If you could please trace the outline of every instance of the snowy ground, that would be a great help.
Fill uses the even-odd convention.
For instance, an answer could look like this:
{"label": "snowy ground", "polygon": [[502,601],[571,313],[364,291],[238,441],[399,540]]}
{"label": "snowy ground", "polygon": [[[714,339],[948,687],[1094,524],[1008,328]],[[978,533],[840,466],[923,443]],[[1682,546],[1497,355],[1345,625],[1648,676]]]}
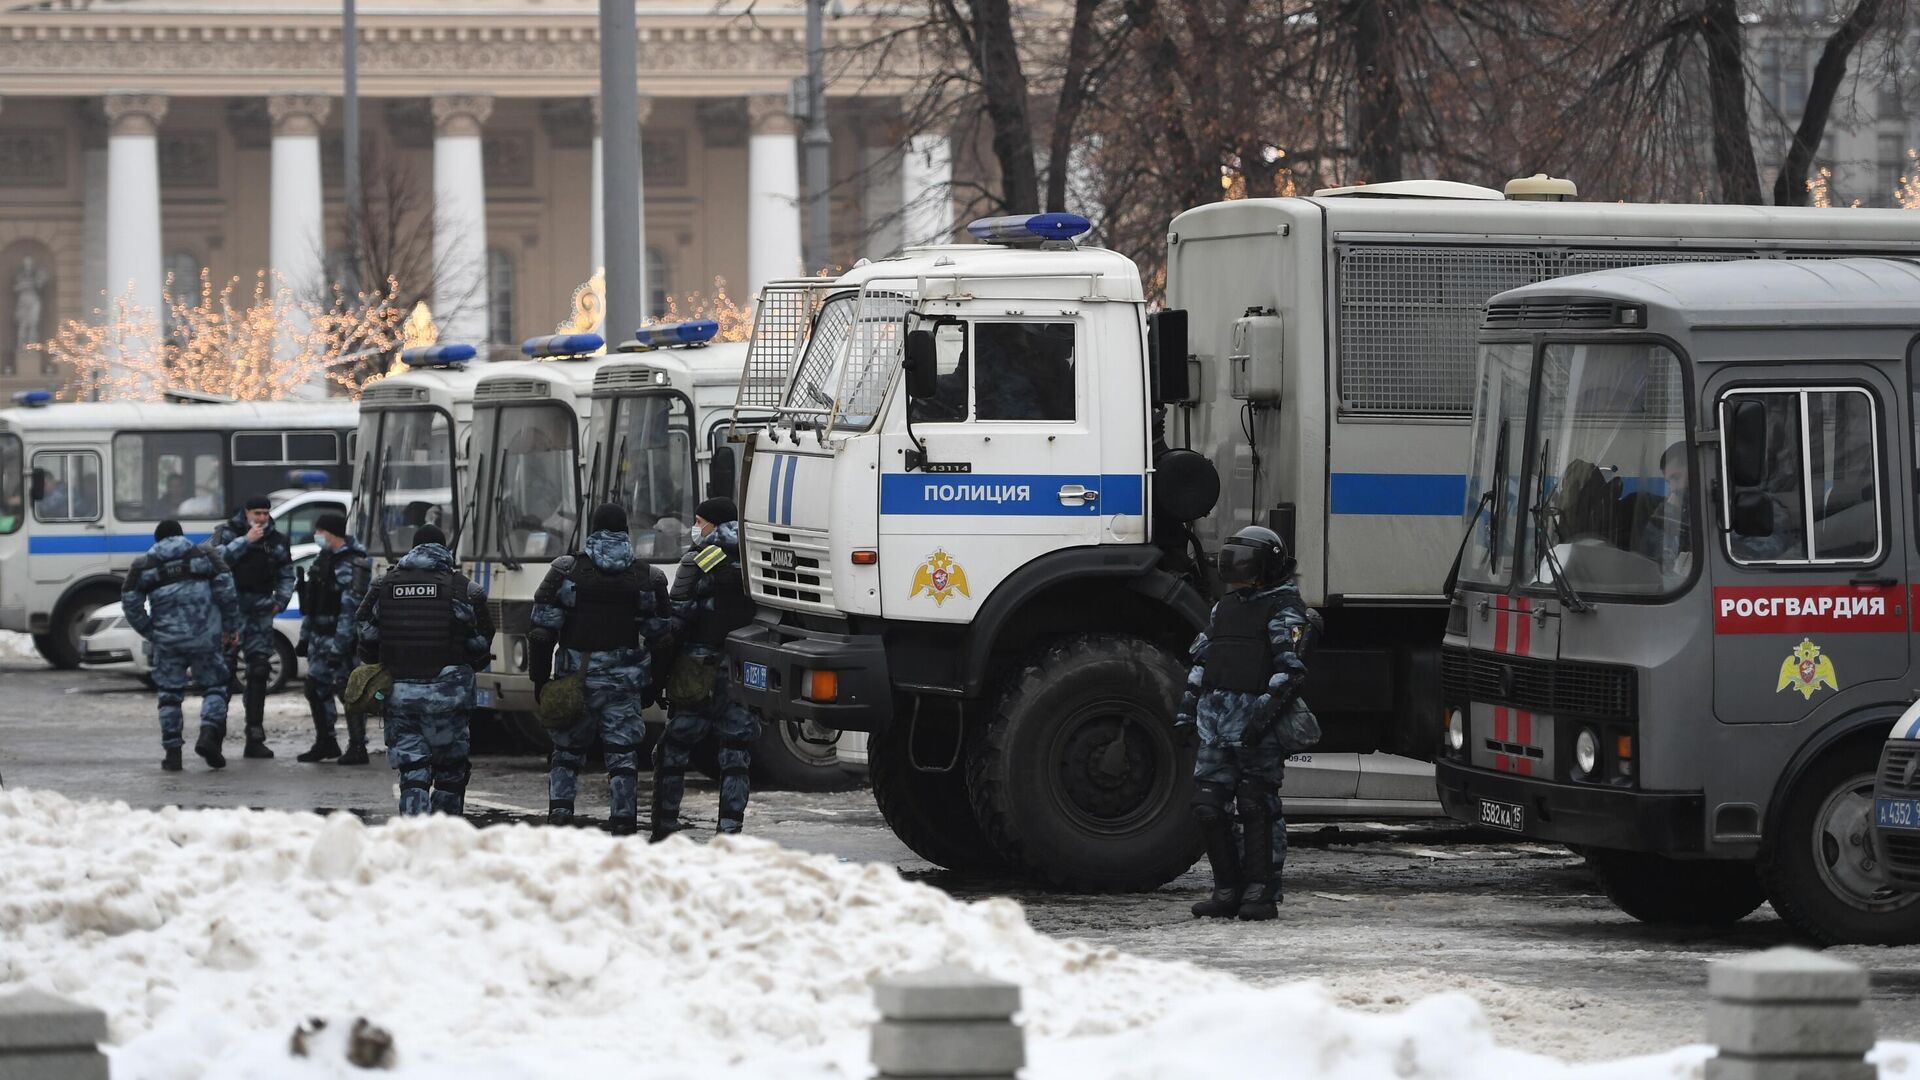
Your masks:
{"label": "snowy ground", "polygon": [[[1701,1037],[1706,962],[1794,940],[1768,910],[1708,938],[1649,930],[1614,912],[1563,850],[1489,840],[1450,826],[1297,828],[1283,920],[1267,925],[1196,923],[1184,911],[1205,883],[1194,873],[1153,894],[1075,899],[1034,893],[1017,882],[959,878],[920,863],[887,833],[868,794],[756,794],[748,832],[780,843],[649,848],[589,831],[433,822],[364,828],[339,815],[124,811],[106,804],[348,809],[378,819],[393,806],[390,772],[294,764],[305,711],[292,693],[270,703],[268,724],[281,759],[161,774],[152,698],[123,674],[51,672],[36,661],[0,660],[0,992],[30,984],[92,1000],[113,1015],[118,1078],[329,1075],[295,1068],[284,1057],[293,1025],[310,1015],[371,1018],[394,1031],[410,1076],[577,1076],[619,1057],[618,1075],[855,1076],[863,1059],[868,977],[944,961],[969,962],[1029,987],[1030,1080],[1072,1076],[1178,1077],[1242,1062],[1251,1076],[1568,1076],[1548,1063],[1501,1058],[1497,1045],[1595,1064],[1581,1076],[1691,1076],[1701,1050],[1616,1068],[1604,1062],[1681,1047]],[[1920,1038],[1920,950],[1846,950],[1872,972],[1882,1038]],[[532,756],[479,758],[472,793],[491,821],[513,821],[544,803],[542,761]],[[712,788],[695,784],[687,809],[711,823]],[[600,783],[583,783],[583,812],[604,815]],[[314,1042],[339,1039],[337,1022]]]}

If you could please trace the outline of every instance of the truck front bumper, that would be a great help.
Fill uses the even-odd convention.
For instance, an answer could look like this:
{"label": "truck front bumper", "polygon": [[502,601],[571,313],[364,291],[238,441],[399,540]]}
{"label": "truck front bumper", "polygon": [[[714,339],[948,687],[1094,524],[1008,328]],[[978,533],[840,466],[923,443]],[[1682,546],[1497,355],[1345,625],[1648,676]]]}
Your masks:
{"label": "truck front bumper", "polygon": [[1441,802],[1450,818],[1477,826],[1485,822],[1483,804],[1494,804],[1493,818],[1500,818],[1499,807],[1519,807],[1523,815],[1519,835],[1570,845],[1669,854],[1704,852],[1705,797],[1697,793],[1649,793],[1591,785],[1566,784],[1472,768],[1454,761],[1436,762],[1436,776]]}
{"label": "truck front bumper", "polygon": [[[885,730],[893,716],[893,697],[885,647],[879,635],[840,634],[758,621],[729,635],[726,652],[733,691],[740,701],[774,722],[809,721],[822,728],[871,732]],[[837,677],[837,692],[831,701],[810,699],[808,671],[832,671]],[[754,674],[764,673],[764,689],[748,677],[748,665],[759,665]]]}

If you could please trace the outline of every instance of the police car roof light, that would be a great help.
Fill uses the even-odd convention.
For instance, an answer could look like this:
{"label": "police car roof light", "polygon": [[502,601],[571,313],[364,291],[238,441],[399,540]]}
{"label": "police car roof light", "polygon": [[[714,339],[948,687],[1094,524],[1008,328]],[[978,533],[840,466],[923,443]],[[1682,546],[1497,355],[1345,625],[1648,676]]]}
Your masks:
{"label": "police car roof light", "polygon": [[16,392],[12,397],[14,403],[24,407],[37,408],[46,406],[54,400],[54,395],[52,391],[42,389]]}
{"label": "police car roof light", "polygon": [[968,232],[980,242],[1001,245],[1018,245],[1068,241],[1088,231],[1092,225],[1086,218],[1071,214],[1052,212],[1037,214],[978,219],[968,224]]}
{"label": "police car roof light", "polygon": [[290,483],[309,488],[324,488],[328,485],[330,478],[326,472],[318,470],[304,470],[297,469],[288,471],[288,479]]}
{"label": "police car roof light", "polygon": [[463,343],[448,343],[431,346],[410,348],[401,351],[400,361],[410,367],[450,367],[473,359],[478,354],[474,345]]}
{"label": "police car roof light", "polygon": [[601,335],[592,333],[572,333],[547,335],[528,339],[522,344],[522,352],[531,358],[563,358],[583,356],[600,350],[605,343]]}
{"label": "police car roof light", "polygon": [[636,340],[643,345],[653,348],[704,344],[717,336],[718,326],[715,320],[700,319],[668,323],[659,323],[640,327],[635,333]]}

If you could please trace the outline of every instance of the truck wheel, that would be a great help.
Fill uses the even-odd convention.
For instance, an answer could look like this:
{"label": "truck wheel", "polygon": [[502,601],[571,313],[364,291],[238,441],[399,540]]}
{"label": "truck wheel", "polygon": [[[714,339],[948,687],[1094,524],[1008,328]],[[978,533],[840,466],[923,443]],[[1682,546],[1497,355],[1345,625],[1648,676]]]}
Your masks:
{"label": "truck wheel", "polygon": [[946,869],[963,872],[993,872],[1005,867],[976,821],[969,802],[962,766],[945,772],[926,772],[914,769],[909,746],[909,730],[898,709],[895,722],[886,729],[869,735],[869,773],[877,806],[895,835],[920,857]]}
{"label": "truck wheel", "polygon": [[1193,757],[1176,746],[1171,725],[1186,672],[1172,656],[1149,642],[1131,637],[1095,635],[1074,638],[1045,649],[1011,680],[984,735],[969,748],[968,784],[975,814],[997,850],[1032,875],[1052,885],[1082,892],[1154,889],[1192,868],[1201,851],[1201,839],[1188,814]]}
{"label": "truck wheel", "polygon": [[1766,900],[1753,865],[1747,862],[1673,859],[1650,853],[1592,849],[1585,852],[1586,861],[1609,899],[1627,915],[1650,925],[1699,926],[1727,926],[1739,921],[1758,908]]}
{"label": "truck wheel", "polygon": [[55,610],[51,632],[33,636],[37,651],[56,668],[66,670],[78,669],[83,653],[83,629],[87,622],[99,609],[118,602],[118,592],[110,588],[94,587],[70,597]]}
{"label": "truck wheel", "polygon": [[854,785],[855,779],[850,770],[839,761],[836,746],[839,732],[816,727],[810,723],[769,721],[763,724],[763,732],[751,751],[751,778],[754,786],[762,789],[816,792],[844,790]]}
{"label": "truck wheel", "polygon": [[278,694],[285,690],[290,682],[298,681],[298,660],[294,653],[294,646],[288,643],[284,637],[275,632],[273,639],[273,651],[269,663],[268,683],[266,692],[270,695]]}
{"label": "truck wheel", "polygon": [[1881,745],[1858,739],[1829,752],[1804,773],[1789,792],[1761,863],[1761,878],[1774,908],[1787,923],[1823,944],[1905,945],[1920,942],[1920,894],[1889,889],[1879,881],[1871,820],[1875,777]]}

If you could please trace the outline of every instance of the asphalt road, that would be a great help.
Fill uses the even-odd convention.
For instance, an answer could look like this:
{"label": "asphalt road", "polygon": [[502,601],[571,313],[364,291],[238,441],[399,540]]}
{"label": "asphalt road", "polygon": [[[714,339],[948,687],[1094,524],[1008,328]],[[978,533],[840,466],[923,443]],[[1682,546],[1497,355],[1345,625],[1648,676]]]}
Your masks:
{"label": "asphalt road", "polygon": [[[1196,923],[1185,909],[1207,886],[1203,872],[1192,872],[1153,894],[1069,898],[1036,893],[1016,881],[957,877],[921,861],[891,836],[865,788],[830,794],[755,793],[747,831],[794,847],[855,861],[880,861],[964,899],[1011,895],[1038,929],[1156,957],[1188,960],[1265,984],[1319,978],[1353,1007],[1385,1010],[1426,994],[1459,989],[1477,997],[1499,1025],[1501,1041],[1577,1059],[1611,1058],[1700,1040],[1704,1032],[1704,960],[1796,941],[1767,907],[1727,932],[1705,935],[1647,928],[1616,912],[1598,892],[1576,859],[1560,848],[1499,840],[1445,823],[1297,826],[1282,918],[1273,924]],[[376,819],[391,814],[397,789],[377,753],[373,766],[301,765],[291,760],[310,740],[303,698],[287,692],[269,704],[269,736],[280,757],[263,762],[240,759],[237,721],[231,726],[228,769],[214,773],[189,754],[184,773],[162,773],[153,696],[124,674],[110,671],[55,672],[34,660],[0,660],[0,775],[8,786],[50,789],[72,797],[118,800],[140,807],[165,806],[348,810]],[[545,761],[531,755],[487,754],[476,757],[468,808],[482,822],[536,819],[545,806]],[[1920,949],[1862,949],[1841,952],[1872,970],[1882,1037],[1920,1040]],[[689,784],[686,817],[712,828],[714,787],[694,777]],[[604,819],[604,784],[583,778],[581,814]]]}

